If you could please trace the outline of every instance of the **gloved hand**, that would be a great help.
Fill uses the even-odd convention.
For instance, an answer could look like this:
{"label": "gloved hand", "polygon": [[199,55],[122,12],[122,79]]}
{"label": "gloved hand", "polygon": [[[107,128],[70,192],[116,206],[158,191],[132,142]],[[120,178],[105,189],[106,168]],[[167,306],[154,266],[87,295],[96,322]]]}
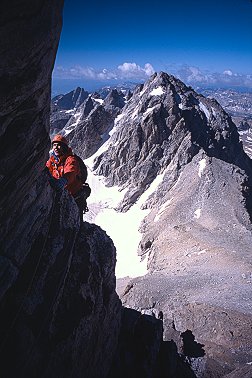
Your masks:
{"label": "gloved hand", "polygon": [[63,177],[58,179],[53,178],[55,177],[50,177],[49,180],[49,182],[52,188],[58,192],[61,192],[67,183],[67,179]]}

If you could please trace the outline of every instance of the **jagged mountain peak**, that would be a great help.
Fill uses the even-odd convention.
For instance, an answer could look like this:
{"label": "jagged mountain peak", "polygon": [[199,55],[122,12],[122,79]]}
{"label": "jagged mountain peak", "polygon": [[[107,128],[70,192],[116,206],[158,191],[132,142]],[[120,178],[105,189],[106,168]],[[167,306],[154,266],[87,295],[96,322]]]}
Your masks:
{"label": "jagged mountain peak", "polygon": [[85,88],[78,87],[77,88],[71,91],[64,95],[59,95],[53,98],[52,101],[53,106],[54,110],[68,110],[79,107],[88,96],[88,92],[83,89]]}
{"label": "jagged mountain peak", "polygon": [[[74,150],[79,153],[80,156],[85,159],[89,157],[97,151],[97,150],[108,137],[108,133],[113,127],[114,121],[120,112],[122,107],[124,106],[125,100],[123,92],[115,89],[109,91],[108,95],[103,100],[100,94],[96,92],[90,95],[83,101],[79,107],[63,112],[62,110],[57,116],[58,118],[62,118],[66,112],[68,117],[67,122],[63,128],[62,133],[67,136]],[[50,128],[54,128],[52,124]],[[71,117],[69,115],[71,111]]]}
{"label": "jagged mountain peak", "polygon": [[[202,149],[209,155],[237,165],[249,173],[252,171],[250,159],[245,154],[240,143],[237,128],[228,115],[215,100],[209,99],[199,94],[171,75],[162,72],[153,74],[145,84],[137,86],[132,96],[123,109],[116,126],[116,131],[113,135],[110,146],[96,161],[94,167],[97,173],[105,176],[109,185],[117,185],[129,188],[126,201],[123,206],[129,206],[146,190],[153,180],[167,168],[171,161],[176,162],[178,172]],[[174,172],[174,181],[178,173]]]}
{"label": "jagged mountain peak", "polygon": [[[137,226],[143,236],[137,252],[147,260],[148,274],[132,280],[126,289],[122,299],[125,305],[144,310],[152,308],[164,309],[165,317],[170,319],[174,329],[194,329],[197,337],[214,356],[219,355],[218,349],[221,344],[222,355],[228,355],[232,344],[239,358],[251,360],[251,354],[246,356],[247,344],[251,345],[251,295],[248,283],[251,284],[251,243],[252,195],[251,184],[252,172],[251,161],[243,150],[236,127],[229,116],[216,101],[204,97],[172,76],[164,73],[155,74],[145,83],[136,87],[131,98],[125,105],[115,123],[114,132],[94,161],[95,174],[106,176],[108,186],[119,186],[119,191],[124,197],[115,210],[125,212],[117,218],[123,225],[123,233],[128,226],[125,253],[128,257],[132,237],[131,228],[136,225],[135,218],[141,219]],[[113,232],[111,202],[108,209],[96,217]],[[232,336],[223,340],[222,335],[227,334],[227,324],[232,324]],[[235,333],[243,335],[243,347],[238,351],[240,345]],[[173,339],[174,334],[167,331],[167,339]],[[123,224],[122,217],[129,217]],[[114,222],[115,230],[120,227]]]}
{"label": "jagged mountain peak", "polygon": [[80,119],[84,118],[89,115],[91,111],[97,106],[98,106],[98,102],[93,97],[89,95],[87,99],[83,101],[84,102],[80,105],[79,112],[81,113],[81,117]]}
{"label": "jagged mountain peak", "polygon": [[104,105],[112,105],[119,108],[123,108],[125,104],[124,94],[116,89],[112,89],[108,94],[104,100]]}

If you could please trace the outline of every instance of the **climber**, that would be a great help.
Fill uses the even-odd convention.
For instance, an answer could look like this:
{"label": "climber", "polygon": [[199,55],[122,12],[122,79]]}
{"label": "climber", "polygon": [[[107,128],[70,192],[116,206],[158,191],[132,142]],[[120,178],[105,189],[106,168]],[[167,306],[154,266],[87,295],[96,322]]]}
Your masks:
{"label": "climber", "polygon": [[[73,154],[72,149],[68,145],[66,138],[59,134],[58,134],[53,137],[52,142],[52,151],[51,155],[49,159],[46,163],[46,167],[48,168],[50,175],[49,181],[51,185],[57,192],[61,192],[65,187],[72,196],[73,196],[79,208],[81,223],[83,219],[83,212],[88,210],[86,204],[86,197],[83,189],[85,185],[83,181],[81,169],[79,161],[80,158]],[[85,164],[82,162],[83,166]]]}

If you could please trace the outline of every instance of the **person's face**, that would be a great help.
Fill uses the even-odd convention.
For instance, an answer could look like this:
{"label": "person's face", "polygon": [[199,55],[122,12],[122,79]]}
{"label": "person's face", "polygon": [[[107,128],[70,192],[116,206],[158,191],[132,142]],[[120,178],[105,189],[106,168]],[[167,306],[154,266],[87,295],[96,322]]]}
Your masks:
{"label": "person's face", "polygon": [[64,145],[63,147],[62,143],[58,142],[54,142],[53,145],[53,150],[56,156],[60,157],[61,156],[64,154]]}

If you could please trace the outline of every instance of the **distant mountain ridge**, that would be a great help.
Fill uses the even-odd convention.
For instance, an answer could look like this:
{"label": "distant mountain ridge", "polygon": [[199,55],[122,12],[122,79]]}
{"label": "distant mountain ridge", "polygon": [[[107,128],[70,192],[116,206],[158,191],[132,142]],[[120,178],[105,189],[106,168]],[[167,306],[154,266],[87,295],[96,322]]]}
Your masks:
{"label": "distant mountain ridge", "polygon": [[[209,98],[215,98],[226,111],[231,116],[237,127],[246,152],[252,157],[251,133],[252,131],[252,94],[244,89],[242,91],[231,89],[209,88],[205,88],[198,88],[198,92]],[[69,93],[56,96],[52,99],[51,112],[51,131],[54,133],[59,132],[66,124],[74,113],[75,111],[87,97],[89,95],[93,98],[100,99],[100,102],[106,98],[114,90],[122,94],[127,101],[132,94],[132,91],[140,84],[134,83],[122,83],[115,86],[107,86],[99,89],[93,93],[89,93],[82,88],[78,87]],[[80,91],[81,94],[76,102],[72,101]],[[249,126],[245,129],[244,124]]]}
{"label": "distant mountain ridge", "polygon": [[77,87],[76,89],[64,95],[59,95],[57,96],[52,99],[52,105],[53,109],[56,108],[60,110],[68,110],[80,106],[84,100],[88,97],[88,92],[83,89],[84,88]]}

